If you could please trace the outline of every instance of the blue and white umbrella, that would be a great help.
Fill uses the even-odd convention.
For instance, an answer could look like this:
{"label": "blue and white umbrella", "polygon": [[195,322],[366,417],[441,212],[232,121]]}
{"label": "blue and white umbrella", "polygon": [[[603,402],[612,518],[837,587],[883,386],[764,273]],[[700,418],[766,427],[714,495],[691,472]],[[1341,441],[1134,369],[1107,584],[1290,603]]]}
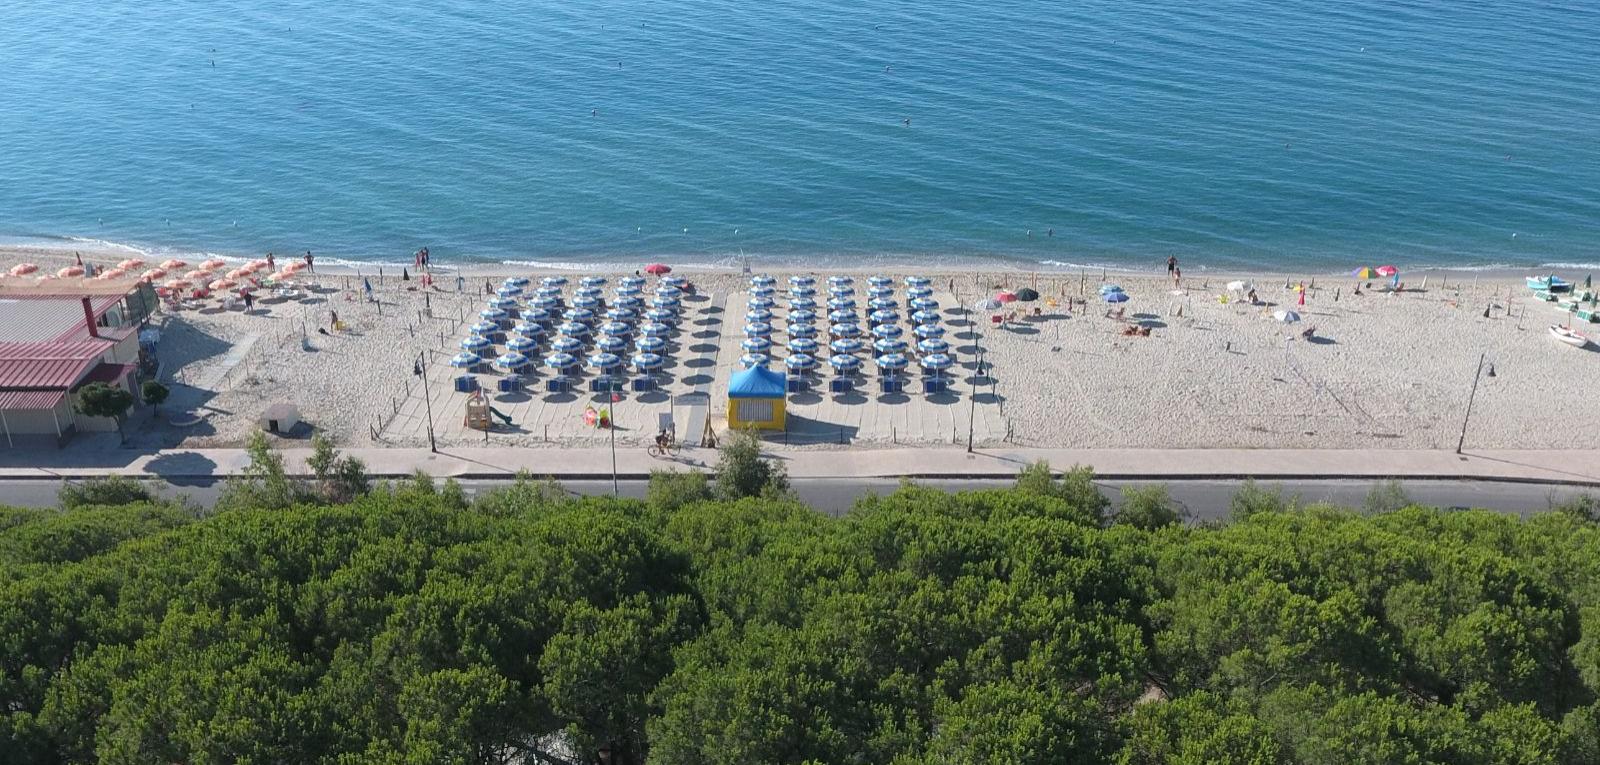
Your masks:
{"label": "blue and white umbrella", "polygon": [[628,343],[624,338],[617,336],[605,336],[595,342],[595,348],[600,351],[615,353],[620,353],[626,350]]}
{"label": "blue and white umbrella", "polygon": [[816,293],[815,288],[808,286],[797,286],[790,288],[789,293],[791,297],[813,297]]}
{"label": "blue and white umbrella", "polygon": [[785,366],[791,370],[800,371],[811,369],[816,365],[816,361],[814,357],[808,354],[802,353],[796,353],[789,356],[785,359]]}
{"label": "blue and white umbrella", "polygon": [[920,338],[927,339],[939,338],[943,337],[946,331],[943,327],[933,324],[920,324],[914,330],[915,335]]}
{"label": "blue and white umbrella", "polygon": [[854,356],[848,355],[835,355],[830,357],[828,361],[830,365],[840,372],[849,372],[858,369],[861,365],[860,359]]}
{"label": "blue and white umbrella", "polygon": [[893,310],[887,309],[876,310],[869,314],[869,321],[874,324],[891,324],[897,321],[900,315]]}
{"label": "blue and white umbrella", "polygon": [[751,278],[750,282],[752,286],[770,286],[776,283],[776,279],[767,274],[759,274]]}
{"label": "blue and white umbrella", "polygon": [[654,336],[643,336],[636,339],[635,344],[636,349],[642,352],[656,353],[660,353],[665,350],[667,343],[663,338]]}
{"label": "blue and white umbrella", "polygon": [[810,309],[799,309],[790,311],[787,317],[787,321],[789,325],[807,324],[811,324],[815,322],[817,318],[815,312]]}
{"label": "blue and white umbrella", "polygon": [[560,276],[548,276],[541,279],[541,285],[548,288],[557,288],[565,286],[568,282],[567,278]]}
{"label": "blue and white umbrella", "polygon": [[904,369],[908,364],[906,357],[900,354],[889,354],[876,358],[876,364],[880,369],[889,370],[895,370]]}
{"label": "blue and white umbrella", "polygon": [[562,295],[562,290],[558,287],[547,287],[538,288],[535,292],[535,296],[541,298],[560,298]]}
{"label": "blue and white umbrella", "polygon": [[636,310],[643,307],[644,302],[639,296],[624,296],[617,299],[613,304],[614,306]]}
{"label": "blue and white umbrella", "polygon": [[1111,293],[1122,292],[1124,291],[1120,285],[1113,283],[1108,283],[1100,286],[1099,293],[1103,296]]}
{"label": "blue and white umbrella", "polygon": [[599,300],[593,297],[579,296],[572,299],[572,304],[575,308],[593,310],[599,306]]}
{"label": "blue and white umbrella", "polygon": [[628,276],[620,279],[619,283],[625,286],[632,286],[636,287],[644,284],[648,281],[644,277],[636,276]]}
{"label": "blue and white umbrella", "polygon": [[519,286],[508,284],[502,284],[496,291],[497,295],[504,298],[514,298],[522,295],[523,289]]}
{"label": "blue and white umbrella", "polygon": [[538,297],[528,302],[530,306],[541,309],[552,310],[559,308],[561,304],[560,298],[555,297]]}
{"label": "blue and white umbrella", "polygon": [[461,340],[459,346],[464,349],[470,351],[475,351],[489,348],[493,345],[488,339],[481,336],[474,335]]}
{"label": "blue and white umbrella", "polygon": [[868,289],[868,293],[871,298],[878,299],[887,298],[893,295],[895,291],[892,287],[884,286],[874,286]]}
{"label": "blue and white umbrella", "polygon": [[1128,294],[1120,291],[1116,291],[1103,294],[1103,299],[1108,303],[1120,303],[1128,301],[1130,298]]}
{"label": "blue and white umbrella", "polygon": [[775,293],[775,289],[770,286],[754,286],[749,290],[751,297],[772,297]]}
{"label": "blue and white umbrella", "polygon": [[489,308],[505,310],[513,309],[518,307],[518,303],[513,297],[496,297],[488,300],[487,304]]}
{"label": "blue and white umbrella", "polygon": [[511,339],[507,344],[508,350],[524,353],[529,353],[537,350],[539,346],[538,340],[528,337],[520,336]]}
{"label": "blue and white umbrella", "polygon": [[951,356],[941,353],[925,356],[920,360],[920,364],[923,368],[934,371],[942,371],[951,368],[954,362]]}
{"label": "blue and white umbrella", "polygon": [[811,354],[815,353],[819,345],[814,339],[799,337],[790,339],[786,345],[787,349],[795,353],[806,354]]}
{"label": "blue and white umbrella", "polygon": [[526,277],[514,276],[506,278],[503,282],[503,285],[524,288],[530,284],[531,280]]}
{"label": "blue and white umbrella", "polygon": [[771,309],[775,304],[774,300],[769,297],[752,297],[747,302],[747,306],[752,309]]}
{"label": "blue and white umbrella", "polygon": [[580,285],[584,287],[599,287],[603,286],[608,282],[605,278],[597,276],[585,276],[580,281]]}
{"label": "blue and white umbrella", "polygon": [[603,294],[603,290],[598,287],[587,287],[581,287],[574,291],[575,297],[600,298]]}
{"label": "blue and white umbrella", "polygon": [[758,366],[764,366],[769,362],[770,358],[766,354],[760,353],[748,353],[741,356],[740,361],[741,365],[748,369]]}
{"label": "blue and white umbrella", "polygon": [[674,274],[661,277],[660,281],[664,284],[673,286],[682,289],[688,282],[684,276]]}
{"label": "blue and white umbrella", "polygon": [[449,362],[449,366],[457,368],[467,368],[475,366],[483,362],[481,357],[474,353],[468,352],[462,352],[452,357]]}
{"label": "blue and white umbrella", "polygon": [[909,304],[912,308],[923,311],[935,311],[939,309],[940,305],[938,301],[930,298],[917,298],[910,301]]}
{"label": "blue and white umbrella", "polygon": [[752,336],[744,339],[740,345],[743,350],[754,352],[763,352],[771,348],[772,344],[769,338],[759,336]]}
{"label": "blue and white umbrella", "polygon": [[564,352],[547,355],[544,360],[545,366],[555,369],[564,370],[572,367],[577,364],[577,359],[573,354]]}
{"label": "blue and white umbrella", "polygon": [[908,345],[903,340],[896,338],[884,338],[876,341],[873,346],[876,353],[883,354],[894,354],[903,353]]}
{"label": "blue and white umbrella", "polygon": [[620,297],[624,297],[637,296],[642,294],[642,289],[638,285],[624,284],[615,288],[614,292]]}
{"label": "blue and white umbrella", "polygon": [[869,277],[868,282],[871,286],[878,287],[893,285],[893,279],[881,275]]}
{"label": "blue and white umbrella", "polygon": [[520,314],[522,319],[526,322],[546,322],[551,321],[556,317],[550,309],[542,308],[530,308],[523,310]]}
{"label": "blue and white umbrella", "polygon": [[594,311],[588,308],[581,308],[575,307],[564,312],[563,317],[568,322],[592,323],[595,319],[595,315]]}
{"label": "blue and white umbrella", "polygon": [[676,297],[680,296],[681,292],[678,288],[670,284],[660,284],[653,290],[653,294],[658,297]]}
{"label": "blue and white umbrella", "polygon": [[640,353],[633,356],[631,360],[634,367],[642,371],[646,371],[658,369],[663,365],[664,361],[660,355],[653,353]]}
{"label": "blue and white umbrella", "polygon": [[830,349],[837,353],[848,354],[860,352],[864,347],[863,343],[859,340],[854,338],[841,338],[830,343]]}
{"label": "blue and white umbrella", "polygon": [[937,312],[924,310],[919,310],[912,314],[911,319],[920,326],[935,325],[941,322],[942,318]]}
{"label": "blue and white umbrella", "polygon": [[815,285],[815,279],[809,276],[799,275],[793,275],[788,278],[789,285],[797,287],[809,287]]}
{"label": "blue and white umbrella", "polygon": [[899,308],[899,302],[891,298],[883,297],[875,298],[869,301],[869,307],[875,310],[891,310]]}
{"label": "blue and white umbrella", "polygon": [[772,311],[765,309],[754,309],[746,313],[745,318],[747,323],[769,323],[773,317]]}
{"label": "blue and white umbrella", "polygon": [[507,370],[515,371],[523,367],[527,366],[530,361],[523,353],[513,351],[503,354],[494,360],[495,365]]}
{"label": "blue and white umbrella", "polygon": [[829,313],[829,321],[836,324],[843,323],[855,323],[856,315],[853,311],[845,310],[834,310]]}
{"label": "blue and white umbrella", "polygon": [[614,307],[607,310],[604,315],[608,320],[625,322],[634,320],[636,315],[633,310],[625,308]]}
{"label": "blue and white umbrella", "polygon": [[479,311],[479,317],[487,321],[498,321],[506,319],[509,315],[505,310],[498,308],[487,308]]}
{"label": "blue and white umbrella", "polygon": [[931,297],[933,291],[931,287],[924,286],[908,288],[907,293],[908,297],[915,299]]}
{"label": "blue and white umbrella", "polygon": [[872,335],[879,338],[898,338],[903,334],[903,330],[899,326],[892,324],[880,324],[872,328]]}
{"label": "blue and white umbrella", "polygon": [[603,334],[609,336],[623,336],[628,335],[631,331],[631,327],[625,323],[612,321],[604,324],[599,327],[599,331]]}
{"label": "blue and white umbrella", "polygon": [[848,297],[839,297],[828,300],[828,307],[833,310],[853,311],[857,306],[856,301]]}
{"label": "blue and white umbrella", "polygon": [[906,277],[905,282],[908,287],[922,287],[929,286],[931,283],[930,279],[920,276]]}
{"label": "blue and white umbrella", "polygon": [[947,353],[949,349],[949,345],[947,341],[937,338],[928,338],[920,341],[917,345],[919,351],[926,354],[940,354]]}
{"label": "blue and white umbrella", "polygon": [[653,308],[645,312],[645,316],[651,323],[668,323],[672,321],[676,318],[675,312],[665,309]]}
{"label": "blue and white umbrella", "polygon": [[603,369],[611,369],[622,365],[622,358],[615,353],[603,352],[590,355],[587,360],[588,365],[594,368]]}
{"label": "blue and white umbrella", "polygon": [[561,336],[552,341],[552,350],[563,353],[576,353],[582,350],[584,346],[583,342],[574,337],[566,336]]}
{"label": "blue and white umbrella", "polygon": [[651,299],[650,304],[653,308],[668,310],[675,310],[680,307],[681,303],[679,299],[675,297],[668,297],[656,296]]}
{"label": "blue and white umbrella", "polygon": [[837,323],[830,326],[830,334],[838,337],[847,338],[857,337],[861,335],[862,331],[859,325],[854,323]]}
{"label": "blue and white umbrella", "polygon": [[797,309],[810,310],[814,309],[818,306],[816,302],[813,298],[807,297],[796,297],[789,300],[789,306],[791,310]]}
{"label": "blue and white umbrella", "polygon": [[744,334],[751,337],[758,336],[767,336],[771,334],[772,328],[769,323],[761,322],[744,325]]}
{"label": "blue and white umbrella", "polygon": [[846,287],[853,284],[853,278],[845,275],[836,275],[828,277],[828,282],[830,286],[841,287]]}
{"label": "blue and white umbrella", "polygon": [[854,288],[849,286],[833,286],[829,288],[830,298],[836,298],[849,297],[855,294]]}
{"label": "blue and white umbrella", "polygon": [[662,323],[652,321],[639,326],[638,330],[643,336],[650,337],[660,337],[671,333],[672,327]]}
{"label": "blue and white umbrella", "polygon": [[469,330],[476,335],[486,335],[500,331],[500,325],[492,321],[481,321],[469,326]]}
{"label": "blue and white umbrella", "polygon": [[815,326],[808,324],[796,324],[790,323],[785,330],[790,337],[804,337],[808,338],[817,336],[818,331]]}
{"label": "blue and white umbrella", "polygon": [[589,335],[591,330],[589,326],[581,322],[573,321],[563,322],[557,329],[563,335],[571,337],[583,337]]}

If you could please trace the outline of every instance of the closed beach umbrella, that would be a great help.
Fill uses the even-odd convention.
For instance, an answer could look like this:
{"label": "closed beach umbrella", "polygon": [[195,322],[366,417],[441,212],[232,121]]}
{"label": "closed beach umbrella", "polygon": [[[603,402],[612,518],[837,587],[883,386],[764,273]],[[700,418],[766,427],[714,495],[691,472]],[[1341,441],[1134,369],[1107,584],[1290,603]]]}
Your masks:
{"label": "closed beach umbrella", "polygon": [[747,302],[748,307],[754,309],[769,309],[774,307],[775,303],[773,299],[768,297],[752,297]]}
{"label": "closed beach umbrella", "polygon": [[894,288],[887,286],[876,285],[868,289],[868,294],[871,298],[878,299],[891,297],[894,293]]}
{"label": "closed beach umbrella", "polygon": [[480,335],[485,335],[500,331],[500,324],[490,321],[481,321],[470,325],[469,329],[473,334]]}
{"label": "closed beach umbrella", "polygon": [[667,344],[663,338],[655,336],[643,336],[636,339],[635,344],[636,349],[642,352],[659,353],[665,349]]}
{"label": "closed beach umbrella", "polygon": [[878,338],[898,338],[904,333],[900,327],[893,324],[880,324],[872,328],[872,335]]}
{"label": "closed beach umbrella", "polygon": [[859,337],[862,333],[860,326],[852,322],[834,323],[830,328],[830,334],[837,337],[846,338]]}
{"label": "closed beach umbrella", "polygon": [[746,313],[745,318],[747,323],[765,323],[770,322],[773,317],[772,311],[765,309],[755,309]]}
{"label": "closed beach umbrella", "polygon": [[597,288],[605,285],[607,281],[605,278],[597,276],[585,276],[580,281],[580,285],[586,288]]}
{"label": "closed beach umbrella", "polygon": [[893,284],[893,279],[880,275],[878,276],[873,276],[868,278],[868,283],[875,287],[881,287],[888,286]]}
{"label": "closed beach umbrella", "polygon": [[663,359],[660,355],[653,353],[640,353],[632,356],[632,362],[635,367],[642,371],[646,371],[658,369],[664,364]]}
{"label": "closed beach umbrella", "polygon": [[791,310],[787,318],[789,325],[804,324],[810,324],[816,321],[816,315],[814,311],[810,309],[800,309],[796,310]]}
{"label": "closed beach umbrella", "polygon": [[587,360],[588,365],[594,368],[603,369],[609,369],[622,365],[621,357],[614,353],[603,352],[590,355]]}
{"label": "closed beach umbrella", "polygon": [[923,287],[928,286],[932,283],[927,277],[919,276],[910,276],[905,279],[905,284],[910,287]]}
{"label": "closed beach umbrella", "polygon": [[772,331],[771,325],[765,322],[755,322],[744,326],[743,330],[745,335],[749,337],[762,337],[769,336]]}
{"label": "closed beach umbrella", "polygon": [[523,336],[519,336],[511,339],[507,344],[508,350],[515,351],[522,353],[530,353],[536,351],[539,345],[537,340],[530,337]]}
{"label": "closed beach umbrella", "polygon": [[793,297],[811,297],[815,295],[816,291],[813,287],[807,286],[796,286],[789,289],[789,294]]}
{"label": "closed beach umbrella", "polygon": [[942,353],[924,356],[920,361],[920,365],[924,368],[933,371],[941,371],[949,369],[954,363],[951,357]]}
{"label": "closed beach umbrella", "polygon": [[934,311],[922,310],[912,314],[912,320],[919,325],[931,325],[938,324],[942,319],[940,315]]}
{"label": "closed beach umbrella", "polygon": [[655,308],[669,310],[673,310],[679,308],[681,304],[678,298],[674,297],[668,297],[656,296],[651,299],[650,305]]}
{"label": "closed beach umbrella", "polygon": [[636,276],[627,276],[619,279],[619,284],[626,286],[639,287],[646,283],[647,280],[642,277]]}
{"label": "closed beach umbrella", "polygon": [[574,291],[574,296],[581,297],[592,298],[597,299],[603,295],[603,290],[597,286],[583,286]]}
{"label": "closed beach umbrella", "polygon": [[873,345],[874,351],[881,354],[892,354],[901,353],[906,350],[907,344],[902,340],[895,338],[884,338],[876,341]]}
{"label": "closed beach umbrella", "polygon": [[885,298],[875,298],[869,301],[869,307],[875,310],[891,310],[899,307],[899,302],[891,298],[883,297]]}
{"label": "closed beach umbrella", "polygon": [[889,354],[876,358],[876,365],[881,369],[890,371],[904,369],[908,364],[906,357],[900,354]]}
{"label": "closed beach umbrella", "polygon": [[855,291],[853,287],[847,286],[832,286],[829,290],[829,294],[831,298],[848,297],[854,295]]}
{"label": "closed beach umbrella", "polygon": [[573,321],[563,322],[557,329],[562,334],[571,337],[580,337],[587,336],[590,332],[590,327],[584,323]]}
{"label": "closed beach umbrella", "polygon": [[612,321],[632,321],[635,317],[635,312],[630,309],[618,307],[614,307],[607,310],[604,315],[608,319]]}
{"label": "closed beach umbrella", "polygon": [[56,275],[60,278],[70,278],[83,276],[85,272],[84,268],[79,266],[74,265],[59,269]]}
{"label": "closed beach umbrella", "polygon": [[541,279],[541,285],[547,288],[557,288],[565,286],[568,283],[566,278],[561,276],[548,276]]}
{"label": "closed beach umbrella", "polygon": [[920,338],[941,338],[945,333],[945,329],[940,326],[932,324],[921,324],[914,329],[914,334]]}
{"label": "closed beach umbrella", "polygon": [[543,363],[548,367],[559,370],[565,370],[577,365],[577,359],[571,352],[558,352],[546,356]]}
{"label": "closed beach umbrella", "polygon": [[755,352],[763,352],[771,348],[772,344],[768,338],[760,336],[751,336],[742,340],[740,345],[743,350]]}
{"label": "closed beach umbrella", "polygon": [[482,362],[481,357],[474,353],[468,352],[463,352],[454,356],[450,359],[449,366],[457,368],[466,368],[474,366]]}
{"label": "closed beach umbrella", "polygon": [[660,337],[669,334],[673,329],[668,325],[657,322],[648,322],[639,326],[638,331],[643,335],[649,337]]}
{"label": "closed beach umbrella", "polygon": [[834,355],[829,358],[829,364],[842,373],[853,371],[859,368],[861,364],[860,359],[854,356],[846,355]]}
{"label": "closed beach umbrella", "polygon": [[558,352],[571,354],[582,350],[583,346],[583,342],[571,336],[562,336],[555,339],[552,343],[552,349]]}
{"label": "closed beach umbrella", "polygon": [[480,335],[473,335],[462,339],[459,343],[460,347],[465,350],[472,351],[482,350],[492,346],[491,341]]}
{"label": "closed beach umbrella", "polygon": [[1030,302],[1038,300],[1040,295],[1037,291],[1031,288],[1023,288],[1016,291],[1017,299],[1023,302]]}
{"label": "closed beach umbrella", "polygon": [[667,274],[672,270],[670,266],[662,263],[652,263],[644,267],[644,272],[656,276]]}
{"label": "closed beach umbrella", "polygon": [[802,275],[793,275],[788,278],[789,284],[794,287],[811,287],[816,283],[813,277]]}
{"label": "closed beach umbrella", "polygon": [[592,309],[579,307],[574,307],[564,312],[562,317],[571,322],[592,323],[596,315]]}
{"label": "closed beach umbrella", "polygon": [[927,354],[942,354],[947,352],[949,348],[948,342],[942,339],[935,338],[921,340],[916,346],[920,352]]}
{"label": "closed beach umbrella", "polygon": [[848,354],[860,352],[864,347],[863,343],[859,340],[854,338],[841,338],[830,343],[830,349],[836,353],[844,354]]}
{"label": "closed beach umbrella", "polygon": [[670,310],[657,308],[653,308],[645,312],[646,318],[655,323],[667,323],[676,318],[676,314]]}
{"label": "closed beach umbrella", "polygon": [[754,287],[769,287],[776,283],[776,279],[767,274],[760,274],[752,277],[749,283]]}
{"label": "closed beach umbrella", "polygon": [[790,323],[787,327],[787,333],[792,337],[813,337],[817,334],[817,330],[812,324],[796,324]]}
{"label": "closed beach umbrella", "polygon": [[540,324],[528,321],[523,321],[516,324],[513,328],[513,332],[520,337],[531,338],[536,338],[542,336],[545,332],[545,328]]}
{"label": "closed beach umbrella", "polygon": [[642,289],[639,285],[623,284],[615,288],[614,292],[620,297],[638,296],[642,293]]}
{"label": "closed beach umbrella", "polygon": [[515,299],[508,297],[497,297],[487,301],[487,305],[491,308],[506,310],[515,308],[519,305]]}
{"label": "closed beach umbrella", "polygon": [[750,290],[750,295],[754,297],[770,297],[775,294],[774,288],[770,286],[753,286]]}
{"label": "closed beach umbrella", "polygon": [[529,362],[528,357],[519,352],[512,351],[501,355],[495,360],[495,364],[504,369],[514,371],[526,366]]}
{"label": "closed beach umbrella", "polygon": [[869,320],[875,324],[890,324],[898,320],[898,315],[895,311],[888,309],[881,309],[872,312],[869,316]]}
{"label": "closed beach umbrella", "polygon": [[1301,318],[1300,314],[1292,310],[1281,310],[1274,312],[1273,317],[1278,321],[1286,324],[1299,322]]}
{"label": "closed beach umbrella", "polygon": [[746,368],[752,368],[758,366],[765,366],[770,360],[766,354],[760,353],[748,353],[741,356],[740,361],[741,365]]}
{"label": "closed beach umbrella", "polygon": [[808,370],[815,366],[816,362],[814,357],[808,354],[802,353],[797,353],[791,355],[785,359],[785,366],[791,370],[798,371]]}
{"label": "closed beach umbrella", "polygon": [[631,327],[625,323],[619,322],[608,322],[600,326],[599,331],[603,334],[609,336],[623,336],[631,333]]}
{"label": "closed beach umbrella", "polygon": [[572,301],[572,305],[576,308],[581,309],[592,310],[598,308],[599,302],[597,298],[586,296],[577,296]]}
{"label": "closed beach umbrella", "polygon": [[1127,293],[1119,291],[1116,292],[1106,293],[1104,297],[1105,302],[1114,304],[1128,301],[1130,299]]}
{"label": "closed beach umbrella", "polygon": [[549,309],[536,307],[525,309],[520,312],[523,320],[529,322],[545,322],[554,321],[555,315]]}
{"label": "closed beach umbrella", "polygon": [[933,290],[929,287],[924,286],[922,287],[912,287],[907,290],[907,296],[914,299],[931,297]]}
{"label": "closed beach umbrella", "polygon": [[627,341],[623,338],[619,336],[605,336],[596,341],[595,346],[597,350],[614,353],[620,353],[626,350],[627,346]]}
{"label": "closed beach umbrella", "polygon": [[800,337],[791,339],[786,345],[787,349],[796,353],[808,354],[815,353],[818,347],[817,343],[814,339]]}
{"label": "closed beach umbrella", "polygon": [[829,300],[828,306],[831,310],[840,311],[853,311],[857,306],[856,301],[848,297],[840,297]]}
{"label": "closed beach umbrella", "polygon": [[810,310],[814,309],[818,306],[816,302],[813,298],[807,297],[798,297],[790,299],[789,304],[790,309]]}
{"label": "closed beach umbrella", "polygon": [[519,286],[507,284],[502,284],[496,291],[497,295],[504,298],[514,298],[522,295],[523,289]]}

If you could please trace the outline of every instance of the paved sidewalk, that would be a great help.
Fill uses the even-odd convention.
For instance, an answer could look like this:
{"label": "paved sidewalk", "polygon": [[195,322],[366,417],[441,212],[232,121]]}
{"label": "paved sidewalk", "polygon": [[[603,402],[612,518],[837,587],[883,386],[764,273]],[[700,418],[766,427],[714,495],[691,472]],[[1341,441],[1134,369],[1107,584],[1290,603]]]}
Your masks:
{"label": "paved sidewalk", "polygon": [[[1226,479],[1252,477],[1267,479],[1373,479],[1390,478],[1516,481],[1600,486],[1600,452],[1583,450],[1472,450],[1462,456],[1449,451],[1309,450],[980,449],[974,455],[956,447],[834,450],[768,450],[768,454],[784,461],[790,475],[797,478],[936,477],[1001,478],[1013,476],[1028,462],[1043,459],[1060,469],[1077,464],[1092,466],[1100,478],[1130,480]],[[451,448],[434,455],[425,449],[352,449],[345,452],[363,460],[374,477],[399,477],[419,469],[435,477],[502,478],[524,470],[536,476],[575,479],[611,477],[612,450],[601,448]],[[68,450],[57,453],[7,454],[0,458],[0,479],[60,479],[122,474],[180,479],[202,479],[239,474],[249,463],[246,452],[236,449],[180,449],[155,452],[126,449]],[[713,449],[687,449],[675,460],[653,459],[640,448],[619,448],[615,454],[617,473],[624,478],[643,478],[655,469],[712,469],[718,457]],[[308,448],[283,450],[290,471],[304,474]]]}

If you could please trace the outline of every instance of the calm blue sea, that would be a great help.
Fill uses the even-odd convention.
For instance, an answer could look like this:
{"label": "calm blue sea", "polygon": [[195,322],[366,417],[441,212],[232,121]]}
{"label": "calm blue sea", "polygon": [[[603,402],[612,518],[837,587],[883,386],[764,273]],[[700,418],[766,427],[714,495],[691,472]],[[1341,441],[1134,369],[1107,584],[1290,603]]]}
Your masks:
{"label": "calm blue sea", "polygon": [[1452,267],[1600,262],[1600,4],[1589,0],[1331,0],[1327,2],[1130,0],[685,0],[623,1],[399,0],[22,0],[5,4],[0,78],[0,236],[10,239],[78,237],[162,249],[240,254],[312,250],[324,258],[404,263],[423,244],[439,259],[560,264],[662,259],[672,262],[897,262],[1142,265],[1179,254],[1189,268],[1336,267],[1376,261]]}

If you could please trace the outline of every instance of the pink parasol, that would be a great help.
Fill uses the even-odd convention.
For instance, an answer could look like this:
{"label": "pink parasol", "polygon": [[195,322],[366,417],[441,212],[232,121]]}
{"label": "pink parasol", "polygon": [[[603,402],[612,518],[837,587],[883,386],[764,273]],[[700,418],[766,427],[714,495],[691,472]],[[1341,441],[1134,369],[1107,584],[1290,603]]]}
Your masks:
{"label": "pink parasol", "polygon": [[202,262],[200,267],[209,270],[214,270],[222,268],[226,265],[226,261],[220,258],[211,258]]}
{"label": "pink parasol", "polygon": [[1375,271],[1379,276],[1386,277],[1390,277],[1398,274],[1399,270],[1394,265],[1383,265],[1375,269]]}
{"label": "pink parasol", "polygon": [[74,265],[63,268],[57,271],[57,276],[64,278],[79,277],[83,275],[85,271],[83,267]]}
{"label": "pink parasol", "polygon": [[127,270],[120,268],[113,268],[100,273],[96,278],[100,280],[108,280],[119,279],[127,275]]}
{"label": "pink parasol", "polygon": [[209,289],[216,291],[223,291],[237,286],[237,281],[230,279],[220,279],[209,283]]}
{"label": "pink parasol", "polygon": [[184,274],[184,278],[194,282],[201,282],[207,280],[212,275],[209,271],[198,269],[193,269]]}
{"label": "pink parasol", "polygon": [[117,268],[125,270],[131,270],[140,268],[145,265],[145,261],[138,258],[129,258],[121,261],[117,264]]}
{"label": "pink parasol", "polygon": [[169,290],[176,291],[180,291],[192,284],[191,280],[180,278],[177,278],[166,281],[162,286]]}
{"label": "pink parasol", "polygon": [[31,274],[38,271],[38,265],[31,263],[21,263],[10,268],[10,273],[15,276],[23,276]]}
{"label": "pink parasol", "polygon": [[185,267],[188,265],[186,261],[174,258],[170,258],[160,263],[160,267],[165,269],[172,270],[180,269]]}

